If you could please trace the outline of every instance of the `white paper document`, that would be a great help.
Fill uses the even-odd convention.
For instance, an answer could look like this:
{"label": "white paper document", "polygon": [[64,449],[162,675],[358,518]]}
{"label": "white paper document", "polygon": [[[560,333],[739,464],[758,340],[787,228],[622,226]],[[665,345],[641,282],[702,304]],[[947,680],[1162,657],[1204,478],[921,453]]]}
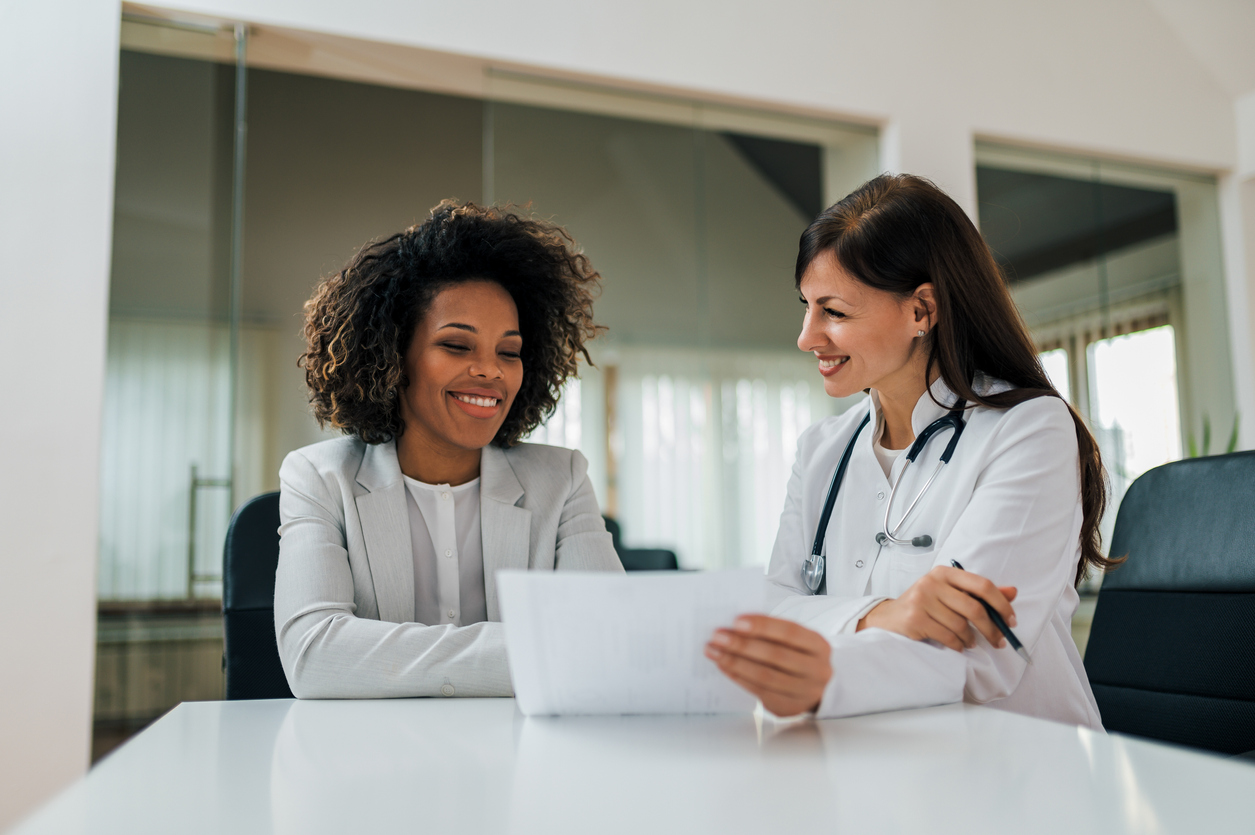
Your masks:
{"label": "white paper document", "polygon": [[756,699],[724,676],[703,652],[716,627],[729,627],[738,615],[763,611],[765,579],[761,568],[713,572],[644,572],[624,575],[595,572],[550,572],[502,571],[496,575],[509,660],[518,707],[525,715],[596,714],[732,713],[753,711]]}

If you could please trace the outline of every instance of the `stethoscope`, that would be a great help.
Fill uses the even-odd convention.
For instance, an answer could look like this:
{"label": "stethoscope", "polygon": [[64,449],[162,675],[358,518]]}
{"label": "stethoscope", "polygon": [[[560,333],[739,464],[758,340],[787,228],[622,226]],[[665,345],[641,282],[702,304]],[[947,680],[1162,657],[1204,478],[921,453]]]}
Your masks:
{"label": "stethoscope", "polygon": [[[887,543],[925,548],[933,544],[932,536],[922,535],[907,539],[896,536],[945,465],[950,461],[965,427],[963,416],[965,401],[960,400],[949,413],[928,425],[917,437],[906,454],[906,461],[891,487],[881,532],[875,535],[876,542],[882,546]],[[836,469],[825,500],[811,554],[804,562],[801,571],[802,580],[812,594],[817,592],[825,578],[826,562],[822,550],[830,517],[856,442],[864,427],[869,423],[871,414],[870,408],[848,443]],[[906,472],[933,436],[948,428],[952,430],[952,436],[939,459],[937,467],[895,526],[890,527],[890,514],[898,488]]]}

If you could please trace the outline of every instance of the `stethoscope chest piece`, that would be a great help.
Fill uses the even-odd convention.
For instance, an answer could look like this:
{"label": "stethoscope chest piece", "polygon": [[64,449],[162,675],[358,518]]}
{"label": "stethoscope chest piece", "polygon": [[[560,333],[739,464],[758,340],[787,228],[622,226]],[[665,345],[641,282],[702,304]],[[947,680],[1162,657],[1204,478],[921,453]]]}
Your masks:
{"label": "stethoscope chest piece", "polygon": [[825,557],[820,554],[811,554],[804,562],[802,570],[802,580],[812,594],[817,593],[824,580],[825,572]]}

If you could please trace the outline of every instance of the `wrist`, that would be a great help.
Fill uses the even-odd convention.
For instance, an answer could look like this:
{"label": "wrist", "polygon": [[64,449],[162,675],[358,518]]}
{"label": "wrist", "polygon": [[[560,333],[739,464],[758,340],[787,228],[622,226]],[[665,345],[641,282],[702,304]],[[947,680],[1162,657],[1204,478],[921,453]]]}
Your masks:
{"label": "wrist", "polygon": [[878,612],[887,604],[892,601],[888,599],[880,601],[863,615],[857,622],[855,632],[863,631],[864,629],[876,627],[878,625],[879,617]]}

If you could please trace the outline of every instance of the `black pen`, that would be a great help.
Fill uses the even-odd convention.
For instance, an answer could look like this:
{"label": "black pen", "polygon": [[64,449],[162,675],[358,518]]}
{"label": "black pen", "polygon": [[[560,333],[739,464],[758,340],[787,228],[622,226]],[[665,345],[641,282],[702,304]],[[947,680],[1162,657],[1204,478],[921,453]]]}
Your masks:
{"label": "black pen", "polygon": [[[1016,653],[1028,663],[1032,663],[1030,655],[997,611],[987,602],[981,598],[971,595],[981,603],[991,620],[1008,641]],[[950,562],[953,567],[960,570],[965,570],[959,562],[952,560]]]}

